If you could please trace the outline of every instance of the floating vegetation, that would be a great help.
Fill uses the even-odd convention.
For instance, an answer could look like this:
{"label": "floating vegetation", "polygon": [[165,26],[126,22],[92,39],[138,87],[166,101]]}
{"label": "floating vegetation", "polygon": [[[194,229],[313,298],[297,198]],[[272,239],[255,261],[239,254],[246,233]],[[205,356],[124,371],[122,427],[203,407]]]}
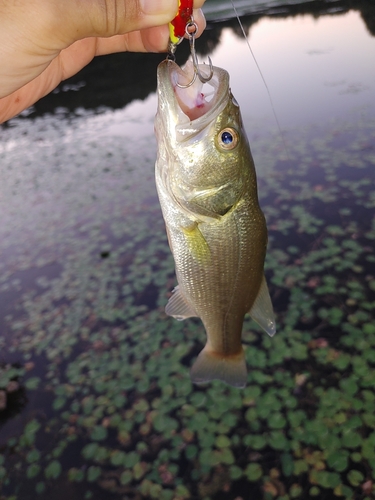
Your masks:
{"label": "floating vegetation", "polygon": [[[0,395],[15,379],[26,391],[27,402],[23,412],[3,422],[0,432],[0,465],[1,499],[52,498],[55,490],[73,499],[107,499],[109,492],[125,499],[241,499],[292,499],[337,498],[369,500],[375,496],[375,256],[375,173],[375,122],[361,118],[354,125],[332,124],[328,131],[316,128],[290,133],[288,160],[283,158],[278,137],[252,141],[258,172],[261,203],[268,221],[269,241],[266,270],[279,327],[274,339],[267,338],[249,318],[244,323],[244,338],[249,374],[247,387],[241,391],[216,382],[202,387],[191,385],[188,371],[204,341],[204,328],[198,319],[178,323],[164,314],[164,307],[174,284],[174,271],[154,187],[152,150],[148,156],[150,137],[132,147],[114,136],[92,140],[97,118],[81,116],[68,127],[52,117],[34,120],[34,130],[50,127],[52,136],[33,145],[25,121],[14,125],[24,149],[12,146],[13,128],[3,131],[1,156],[2,194],[0,298],[3,364],[0,371]],[[139,150],[146,150],[139,165]]]}
{"label": "floating vegetation", "polygon": [[0,420],[4,413],[9,407],[9,396],[19,392],[20,389],[19,378],[24,375],[24,369],[14,365],[7,364],[2,366],[0,364]]}

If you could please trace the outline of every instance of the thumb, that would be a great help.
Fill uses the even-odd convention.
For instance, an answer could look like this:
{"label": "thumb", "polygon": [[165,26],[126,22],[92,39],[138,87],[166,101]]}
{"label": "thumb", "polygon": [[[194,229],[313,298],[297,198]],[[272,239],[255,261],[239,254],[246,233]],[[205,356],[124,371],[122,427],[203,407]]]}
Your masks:
{"label": "thumb", "polygon": [[[134,31],[166,24],[174,18],[178,9],[178,0],[33,0],[29,0],[27,8],[23,8],[20,1],[13,0],[5,1],[0,0],[0,19],[1,39],[7,41],[4,48],[6,52],[10,52],[16,47],[23,52],[23,44],[27,44],[30,53],[55,54],[78,40],[89,37],[109,37]],[[195,0],[199,9],[205,0]]]}
{"label": "thumb", "polygon": [[49,11],[49,18],[44,25],[47,38],[61,41],[62,46],[55,49],[61,49],[80,39],[88,37],[108,37],[156,26],[166,24],[174,18],[178,9],[178,0],[66,0],[62,2],[58,0],[48,1],[38,0],[44,7],[44,12]]}

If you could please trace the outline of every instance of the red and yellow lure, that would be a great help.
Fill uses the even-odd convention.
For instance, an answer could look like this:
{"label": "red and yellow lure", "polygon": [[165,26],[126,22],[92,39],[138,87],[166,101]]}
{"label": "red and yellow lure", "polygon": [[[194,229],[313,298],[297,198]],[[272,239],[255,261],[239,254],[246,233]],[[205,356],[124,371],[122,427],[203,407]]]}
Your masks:
{"label": "red and yellow lure", "polygon": [[176,46],[181,42],[186,33],[186,27],[193,23],[193,0],[179,0],[179,6],[178,11],[175,18],[169,23],[170,43]]}
{"label": "red and yellow lure", "polygon": [[209,60],[209,68],[210,72],[208,76],[204,75],[200,70],[197,55],[195,49],[195,37],[198,31],[198,27],[193,18],[193,0],[179,0],[179,9],[174,19],[169,24],[169,30],[170,36],[168,48],[168,58],[174,60],[175,56],[174,55],[177,47],[187,34],[190,45],[190,49],[194,70],[194,75],[192,80],[186,85],[176,84],[181,88],[186,88],[191,86],[195,81],[197,76],[202,83],[208,82],[213,77],[213,67],[210,57]]}

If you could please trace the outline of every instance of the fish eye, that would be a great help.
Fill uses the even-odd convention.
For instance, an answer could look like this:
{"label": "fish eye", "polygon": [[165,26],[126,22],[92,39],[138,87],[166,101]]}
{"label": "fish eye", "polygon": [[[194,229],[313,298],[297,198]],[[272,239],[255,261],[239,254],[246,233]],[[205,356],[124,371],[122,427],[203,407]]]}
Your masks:
{"label": "fish eye", "polygon": [[220,131],[218,135],[218,142],[221,149],[227,150],[231,150],[235,148],[237,146],[239,139],[237,131],[232,128],[228,127]]}

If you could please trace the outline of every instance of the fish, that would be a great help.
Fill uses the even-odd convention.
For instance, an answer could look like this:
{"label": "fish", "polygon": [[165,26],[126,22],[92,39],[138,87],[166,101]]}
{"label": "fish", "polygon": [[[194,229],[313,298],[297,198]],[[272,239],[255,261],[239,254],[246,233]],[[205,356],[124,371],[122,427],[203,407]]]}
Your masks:
{"label": "fish", "polygon": [[[238,104],[231,92],[228,71],[212,66],[212,77],[206,84],[193,76],[196,70],[190,60],[182,68],[172,60],[166,59],[159,64],[157,71],[157,87],[158,105],[155,120],[155,131],[157,143],[157,156],[155,168],[156,185],[170,247],[174,259],[177,284],[165,308],[165,313],[179,320],[199,316],[205,328],[208,341],[190,370],[191,381],[198,384],[218,380],[235,387],[243,388],[247,381],[247,367],[241,338],[244,318],[247,312],[272,337],[276,330],[272,304],[264,274],[264,264],[268,237],[265,218],[259,205],[255,167]],[[201,75],[207,74],[207,65],[198,64]]]}

